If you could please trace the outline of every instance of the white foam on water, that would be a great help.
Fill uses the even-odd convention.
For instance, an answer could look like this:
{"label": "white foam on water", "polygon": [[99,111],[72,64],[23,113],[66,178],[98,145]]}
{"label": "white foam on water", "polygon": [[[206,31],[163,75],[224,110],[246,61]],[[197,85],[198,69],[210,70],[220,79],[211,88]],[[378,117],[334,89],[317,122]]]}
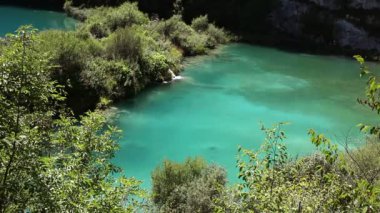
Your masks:
{"label": "white foam on water", "polygon": [[179,75],[177,77],[176,75],[173,79],[173,81],[180,80],[184,79],[184,77]]}

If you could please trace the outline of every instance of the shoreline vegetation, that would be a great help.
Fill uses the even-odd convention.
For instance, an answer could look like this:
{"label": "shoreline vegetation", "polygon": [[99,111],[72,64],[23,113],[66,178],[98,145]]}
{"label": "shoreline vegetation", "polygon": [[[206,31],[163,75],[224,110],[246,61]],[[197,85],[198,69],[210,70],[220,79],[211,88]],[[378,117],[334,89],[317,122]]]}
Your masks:
{"label": "shoreline vegetation", "polygon": [[[195,18],[207,13],[211,22],[223,27],[234,34],[240,36],[240,41],[250,44],[268,46],[287,51],[326,55],[342,55],[348,57],[359,53],[369,61],[380,61],[378,46],[373,44],[373,48],[363,46],[376,38],[378,26],[375,13],[377,6],[366,2],[359,2],[355,3],[336,1],[330,3],[294,0],[280,0],[233,2],[226,0],[215,1],[191,0],[161,0],[158,4],[157,0],[130,0],[137,3],[140,10],[152,17],[159,17],[165,19],[172,17],[175,9],[173,5],[179,3],[183,5],[182,16],[183,20],[189,24]],[[68,1],[62,0],[31,0],[27,1],[19,0],[0,0],[0,4],[20,6],[30,8],[37,8],[60,11],[64,11],[68,14],[80,20],[84,20],[83,10],[102,6],[115,7],[119,6],[128,0],[72,0]],[[346,18],[348,22],[353,21],[354,29],[350,28],[340,31],[336,22]],[[302,8],[309,12],[301,10],[295,12],[292,5]],[[338,10],[329,7],[333,5],[340,5]],[[352,41],[344,45],[345,38]],[[368,5],[360,10],[360,4]],[[364,9],[367,7],[374,7],[375,9]],[[350,36],[344,38],[342,35]],[[273,17],[278,17],[274,21]],[[361,31],[364,26],[365,31]]]}
{"label": "shoreline vegetation", "polygon": [[[378,212],[380,208],[380,127],[361,124],[359,129],[369,137],[361,148],[352,150],[347,144],[341,152],[336,145],[323,135],[310,130],[310,142],[316,146],[316,154],[295,160],[288,156],[284,123],[280,123],[270,128],[261,127],[266,136],[260,150],[238,149],[237,166],[241,183],[231,187],[227,186],[226,171],[219,166],[211,165],[199,158],[189,159],[182,163],[164,161],[152,174],[153,186],[151,192],[142,191],[138,179],[124,177],[114,178],[121,170],[110,162],[118,148],[117,139],[120,130],[108,125],[104,110],[112,101],[134,95],[148,86],[171,80],[173,76],[181,71],[184,57],[205,54],[219,45],[229,42],[235,38],[222,29],[209,22],[207,16],[196,17],[189,25],[182,21],[181,6],[177,5],[175,15],[167,19],[150,18],[138,9],[136,3],[125,3],[117,7],[84,8],[73,11],[84,20],[74,32],[54,30],[38,32],[30,26],[21,27],[17,32],[0,41],[0,212],[163,212],[352,212]],[[361,67],[361,75],[368,78],[366,89],[366,98],[358,102],[370,108],[379,116],[380,110],[380,83],[375,74],[369,71],[362,57],[355,56]]]}
{"label": "shoreline vegetation", "polygon": [[[150,18],[139,10],[136,3],[125,3],[118,7],[102,7],[83,9],[72,7],[68,1],[65,5],[66,12],[81,21],[75,32],[65,32],[52,30],[39,33],[44,43],[45,51],[53,53],[53,61],[59,66],[52,72],[55,79],[62,85],[66,85],[68,94],[68,105],[78,114],[94,108],[99,100],[108,100],[112,101],[133,96],[146,87],[159,83],[171,81],[174,75],[178,75],[181,70],[184,57],[207,54],[211,50],[234,39],[231,34],[209,22],[207,16],[202,16],[194,19],[190,25],[186,24],[182,19],[180,14],[175,15],[168,19]],[[85,98],[81,95],[86,94]]]}

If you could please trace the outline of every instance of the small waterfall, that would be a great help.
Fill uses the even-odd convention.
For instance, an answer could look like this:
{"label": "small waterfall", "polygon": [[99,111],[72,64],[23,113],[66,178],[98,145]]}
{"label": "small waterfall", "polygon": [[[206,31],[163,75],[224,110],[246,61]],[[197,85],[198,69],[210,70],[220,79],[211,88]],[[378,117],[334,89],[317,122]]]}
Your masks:
{"label": "small waterfall", "polygon": [[170,74],[172,78],[173,81],[176,77],[176,76],[172,70],[170,68],[168,71]]}
{"label": "small waterfall", "polygon": [[182,76],[176,76],[174,72],[170,69],[168,71],[172,77],[172,81],[184,79],[183,78]]}

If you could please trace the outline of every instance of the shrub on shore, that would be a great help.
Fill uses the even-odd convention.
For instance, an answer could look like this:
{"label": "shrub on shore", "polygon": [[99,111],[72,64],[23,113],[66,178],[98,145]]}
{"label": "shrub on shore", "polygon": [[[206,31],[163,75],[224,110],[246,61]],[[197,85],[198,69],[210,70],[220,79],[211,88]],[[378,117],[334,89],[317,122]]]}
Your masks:
{"label": "shrub on shore", "polygon": [[229,40],[228,34],[223,30],[216,27],[203,18],[203,23],[208,26],[207,31],[199,32],[188,25],[177,15],[167,20],[149,20],[147,15],[138,10],[137,4],[127,2],[117,7],[103,7],[83,9],[75,8],[68,2],[66,7],[75,11],[83,17],[84,21],[75,32],[49,31],[39,34],[44,43],[40,51],[52,53],[52,63],[56,65],[52,70],[52,76],[60,83],[66,86],[68,94],[68,104],[77,114],[95,107],[101,96],[105,96],[111,99],[117,99],[133,95],[147,86],[156,82],[170,81],[173,73],[178,74],[181,69],[181,63],[184,55],[190,55],[205,54],[210,49]]}
{"label": "shrub on shore", "polygon": [[226,173],[224,169],[214,165],[208,165],[203,159],[199,158],[192,159],[190,158],[183,163],[177,163],[169,161],[164,161],[162,166],[156,168],[152,174],[153,185],[152,194],[154,203],[160,212],[212,212],[214,207],[213,200],[220,196],[219,188],[223,188],[226,183]]}

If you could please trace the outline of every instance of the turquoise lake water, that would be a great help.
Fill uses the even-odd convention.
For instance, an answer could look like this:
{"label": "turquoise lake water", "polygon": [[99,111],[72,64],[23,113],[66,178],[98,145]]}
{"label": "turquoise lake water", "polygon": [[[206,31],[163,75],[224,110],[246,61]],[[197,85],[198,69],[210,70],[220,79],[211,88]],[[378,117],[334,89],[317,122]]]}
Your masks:
{"label": "turquoise lake water", "polygon": [[261,122],[268,126],[278,122],[290,122],[291,124],[285,127],[288,137],[287,143],[291,154],[295,156],[310,153],[314,151],[306,132],[311,128],[328,135],[334,140],[342,143],[344,136],[359,137],[357,124],[365,121],[376,122],[370,112],[355,101],[364,94],[365,80],[359,78],[359,65],[353,60],[347,58],[290,53],[270,48],[240,44],[232,44],[222,49],[219,54],[190,60],[182,75],[183,79],[148,90],[136,98],[117,105],[120,111],[116,124],[123,130],[123,137],[120,141],[121,150],[117,153],[115,162],[124,169],[127,176],[133,176],[144,181],[143,187],[150,187],[150,172],[165,159],[181,161],[190,156],[202,156],[210,162],[224,166],[228,171],[231,182],[237,181],[235,165],[238,145],[252,149],[259,148],[264,138],[263,133],[259,131]]}
{"label": "turquoise lake water", "polygon": [[[335,141],[342,142],[345,136],[360,137],[356,124],[367,121],[373,123],[377,122],[376,116],[357,103],[356,99],[363,95],[365,80],[359,78],[359,66],[355,61],[346,58],[303,54],[286,52],[275,49],[242,44],[233,44],[222,48],[218,54],[190,59],[182,75],[183,79],[145,91],[136,98],[118,104],[119,113],[115,124],[124,131],[120,144],[121,150],[117,153],[114,162],[123,168],[126,175],[135,177],[144,181],[143,187],[147,188],[151,185],[150,180],[151,171],[165,159],[181,161],[188,157],[202,156],[210,162],[226,167],[231,182],[237,181],[235,164],[238,144],[251,149],[258,149],[265,137],[259,129],[261,122],[268,126],[274,123],[285,121],[292,123],[285,127],[288,137],[287,143],[291,154],[295,156],[310,153],[314,150],[308,139],[307,130],[313,128],[328,135]],[[20,25],[31,24],[40,29],[74,29],[75,21],[61,13],[0,6],[0,37],[17,29]]]}
{"label": "turquoise lake water", "polygon": [[13,33],[19,26],[24,25],[32,25],[36,28],[40,30],[53,29],[74,29],[76,22],[74,19],[68,17],[63,13],[50,11],[29,9],[25,8],[14,7],[6,6],[0,6],[0,36],[3,36],[8,33]]}

